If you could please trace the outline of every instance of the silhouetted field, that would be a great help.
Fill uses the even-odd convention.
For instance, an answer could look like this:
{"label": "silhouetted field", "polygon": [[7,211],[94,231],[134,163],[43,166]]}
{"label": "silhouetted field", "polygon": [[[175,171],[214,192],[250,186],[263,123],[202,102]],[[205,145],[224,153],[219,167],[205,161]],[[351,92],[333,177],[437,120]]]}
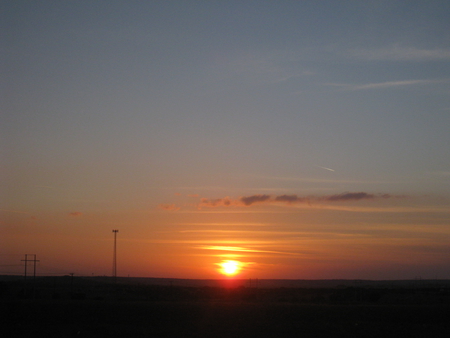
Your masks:
{"label": "silhouetted field", "polygon": [[407,287],[368,287],[340,286],[332,288],[266,288],[202,286],[145,285],[130,283],[113,283],[110,278],[102,280],[65,277],[37,278],[33,286],[31,281],[13,280],[0,281],[1,310],[4,332],[11,331],[13,337],[32,337],[38,335],[49,337],[290,337],[294,336],[315,337],[448,337],[450,333],[450,290],[442,285],[429,286],[423,285]]}

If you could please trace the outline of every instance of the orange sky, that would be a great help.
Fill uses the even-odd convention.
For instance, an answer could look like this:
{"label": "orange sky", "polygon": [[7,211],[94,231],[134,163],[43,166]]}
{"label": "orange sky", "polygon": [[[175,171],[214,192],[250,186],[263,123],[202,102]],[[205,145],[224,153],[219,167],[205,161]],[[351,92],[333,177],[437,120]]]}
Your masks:
{"label": "orange sky", "polygon": [[448,208],[444,205],[426,206],[426,197],[398,196],[373,196],[361,193],[331,196],[309,196],[310,203],[279,204],[273,201],[276,197],[253,196],[254,203],[249,205],[241,204],[242,198],[231,199],[229,207],[217,202],[215,207],[205,207],[206,200],[199,196],[186,196],[176,193],[172,198],[181,204],[170,210],[158,208],[120,212],[73,211],[65,214],[37,213],[33,215],[3,210],[4,221],[15,226],[3,225],[2,249],[16,254],[2,257],[4,261],[14,266],[2,267],[4,271],[21,273],[19,247],[22,253],[37,253],[39,261],[38,273],[73,273],[84,275],[110,275],[112,267],[113,228],[119,229],[117,254],[118,274],[122,276],[141,276],[183,278],[217,278],[221,277],[219,263],[226,260],[234,260],[241,263],[241,269],[236,276],[242,278],[296,278],[305,279],[328,278],[365,278],[369,279],[431,277],[443,278],[447,276],[447,243],[450,233],[448,226]]}
{"label": "orange sky", "polygon": [[0,112],[0,273],[22,274],[24,254],[37,254],[39,274],[112,275],[113,229],[117,229],[117,275],[177,278],[220,278],[220,263],[228,259],[242,262],[237,278],[357,278],[361,279],[450,278],[450,9],[448,1],[233,1],[89,1],[2,1],[0,48],[1,87]]}

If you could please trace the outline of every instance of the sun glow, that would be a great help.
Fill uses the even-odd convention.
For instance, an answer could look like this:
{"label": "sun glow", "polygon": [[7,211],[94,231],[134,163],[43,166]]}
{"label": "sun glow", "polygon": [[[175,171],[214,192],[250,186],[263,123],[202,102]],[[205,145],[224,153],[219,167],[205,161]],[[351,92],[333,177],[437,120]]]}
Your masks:
{"label": "sun glow", "polygon": [[228,276],[232,276],[237,274],[240,271],[241,267],[241,263],[237,261],[231,260],[227,260],[222,262],[218,265],[221,267],[219,271],[223,274]]}

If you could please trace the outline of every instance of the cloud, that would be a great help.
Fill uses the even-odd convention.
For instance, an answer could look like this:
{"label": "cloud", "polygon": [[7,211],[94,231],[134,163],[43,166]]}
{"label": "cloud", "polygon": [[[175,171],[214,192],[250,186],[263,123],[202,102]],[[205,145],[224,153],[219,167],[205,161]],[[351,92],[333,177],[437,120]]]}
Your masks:
{"label": "cloud", "polygon": [[245,206],[249,206],[255,203],[268,201],[271,197],[270,195],[252,195],[254,196],[242,197],[240,199],[244,204]]}
{"label": "cloud", "polygon": [[212,199],[202,198],[198,206],[199,210],[203,207],[208,207],[212,208],[217,207],[228,207],[232,206],[247,207],[257,204],[282,204],[287,205],[306,204],[311,205],[312,202],[319,203],[354,202],[364,200],[399,198],[404,198],[404,195],[379,194],[375,194],[364,192],[345,192],[345,193],[321,196],[299,196],[295,194],[272,195],[253,195],[241,197],[237,199],[232,199],[228,197],[216,199]]}
{"label": "cloud", "polygon": [[423,80],[408,80],[394,81],[390,81],[378,83],[372,83],[360,85],[355,85],[351,87],[351,90],[358,90],[379,89],[393,87],[407,86],[414,85],[426,84],[435,83],[439,81],[433,80],[427,80],[421,79]]}
{"label": "cloud", "polygon": [[271,176],[259,176],[258,178],[262,179],[282,181],[300,182],[319,183],[329,183],[352,184],[394,184],[399,182],[393,181],[376,181],[358,180],[354,180],[332,179],[325,179],[307,178],[293,177]]}
{"label": "cloud", "polygon": [[28,212],[16,210],[4,209],[0,209],[0,212],[16,213],[21,214],[28,214]]}
{"label": "cloud", "polygon": [[217,207],[224,206],[222,207],[237,206],[250,206],[256,203],[262,203],[267,202],[271,200],[271,195],[252,195],[250,196],[245,196],[238,199],[232,199],[229,197],[214,199],[201,198],[200,205],[199,203],[199,208],[204,207]]}
{"label": "cloud", "polygon": [[387,47],[375,49],[355,49],[345,52],[344,54],[349,57],[359,59],[370,61],[417,61],[415,62],[423,61],[427,61],[450,60],[450,49],[444,49],[440,48],[432,49],[421,49],[413,47],[404,47],[395,44]]}
{"label": "cloud", "polygon": [[334,172],[336,170],[326,167],[320,166],[316,166],[316,167],[326,170]]}
{"label": "cloud", "polygon": [[295,253],[284,251],[260,250],[262,249],[249,248],[233,246],[222,246],[219,245],[215,246],[201,246],[197,247],[197,248],[205,250],[222,251],[241,252],[252,253],[271,253],[276,254],[291,255],[295,255],[298,253]]}
{"label": "cloud", "polygon": [[356,201],[364,199],[374,199],[376,195],[366,193],[364,192],[357,192],[353,193],[346,193],[335,195],[325,196],[319,199],[326,201],[334,202],[339,201]]}
{"label": "cloud", "polygon": [[341,89],[345,90],[356,91],[361,90],[382,89],[387,88],[408,86],[417,85],[422,85],[438,83],[446,82],[448,80],[441,80],[419,79],[409,80],[389,81],[377,83],[360,84],[360,85],[351,84],[333,83],[326,83],[325,85],[337,87],[343,88]]}
{"label": "cloud", "polygon": [[174,204],[159,204],[158,207],[158,209],[169,211],[176,211],[180,209],[180,207],[178,207]]}
{"label": "cloud", "polygon": [[199,203],[199,208],[204,207],[217,207],[224,206],[226,207],[234,205],[239,205],[239,201],[233,200],[228,197],[224,197],[226,198],[213,199],[201,198],[200,205]]}
{"label": "cloud", "polygon": [[80,217],[84,214],[82,212],[76,211],[74,212],[70,212],[68,215],[71,217]]}
{"label": "cloud", "polygon": [[208,250],[227,251],[249,252],[262,252],[259,250],[246,248],[242,247],[232,246],[201,246],[197,248]]}
{"label": "cloud", "polygon": [[276,196],[274,200],[278,202],[285,202],[289,204],[290,203],[304,203],[309,201],[309,199],[304,197],[300,197],[294,194],[295,195],[282,195]]}

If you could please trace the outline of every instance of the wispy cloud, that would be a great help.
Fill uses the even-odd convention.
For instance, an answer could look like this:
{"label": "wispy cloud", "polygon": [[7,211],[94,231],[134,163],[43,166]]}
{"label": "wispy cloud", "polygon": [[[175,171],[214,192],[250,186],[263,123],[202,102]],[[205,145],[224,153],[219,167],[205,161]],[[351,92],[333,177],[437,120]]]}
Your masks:
{"label": "wispy cloud", "polygon": [[343,90],[348,90],[352,91],[363,90],[380,89],[397,87],[401,87],[417,85],[425,85],[445,82],[449,80],[422,79],[417,79],[413,80],[409,80],[389,81],[376,83],[358,84],[353,84],[331,83],[326,83],[323,85],[338,87]]}
{"label": "wispy cloud", "polygon": [[19,214],[28,214],[28,212],[24,211],[17,210],[5,209],[0,209],[0,212],[16,213]]}
{"label": "wispy cloud", "polygon": [[288,252],[282,251],[278,251],[266,250],[247,248],[243,247],[231,246],[200,246],[196,248],[207,250],[222,251],[240,252],[251,253],[269,253],[273,254],[292,255],[297,255],[297,253]]}
{"label": "wispy cloud", "polygon": [[68,215],[71,217],[80,217],[84,214],[82,212],[76,211],[74,212],[70,212]]}
{"label": "wispy cloud", "polygon": [[296,177],[271,176],[258,176],[258,178],[263,179],[269,180],[284,181],[301,182],[320,183],[334,183],[357,184],[394,184],[399,182],[391,181],[378,181],[356,180],[333,179],[312,178]]}
{"label": "wispy cloud", "polygon": [[316,167],[326,170],[334,172],[336,170],[326,167],[320,166],[316,166]]}
{"label": "wispy cloud", "polygon": [[[321,200],[334,202],[335,201],[356,201],[364,199],[373,199],[377,196],[373,194],[369,194],[365,192],[356,192],[354,193],[346,193],[335,195],[326,196],[319,198]],[[379,197],[388,198],[390,197],[390,195],[384,194],[383,195],[379,195]]]}
{"label": "wispy cloud", "polygon": [[387,47],[372,49],[363,49],[359,48],[350,50],[344,53],[348,57],[370,61],[427,61],[450,60],[450,49],[434,48],[436,49],[423,49],[412,47],[406,47],[395,44]]}
{"label": "wispy cloud", "polygon": [[228,197],[223,198],[213,199],[201,198],[201,200],[200,205],[212,207],[217,207],[224,206],[226,207],[234,205],[238,205],[237,201],[233,200]]}
{"label": "wispy cloud", "polygon": [[245,248],[246,247],[228,246],[201,246],[197,248],[208,250],[228,251],[248,252],[261,252],[260,250]]}
{"label": "wispy cloud", "polygon": [[270,200],[271,196],[269,195],[251,195],[253,196],[241,197],[240,200],[245,206],[253,205],[252,204],[256,203],[265,202],[269,200]]}
{"label": "wispy cloud", "polygon": [[243,227],[253,226],[255,227],[268,226],[272,225],[269,223],[265,223],[245,222],[222,222],[218,223],[214,222],[205,222],[207,223],[199,222],[190,222],[186,223],[173,223],[173,225],[194,226],[217,226],[238,227]]}
{"label": "wispy cloud", "polygon": [[174,204],[159,204],[158,207],[158,209],[169,211],[176,211],[180,209],[180,207],[179,207]]}
{"label": "wispy cloud", "polygon": [[422,206],[423,207],[413,206],[401,206],[403,207],[395,206],[387,206],[373,207],[350,205],[337,205],[327,204],[325,205],[318,205],[319,208],[330,210],[336,210],[352,212],[371,213],[448,213],[448,207]]}
{"label": "wispy cloud", "polygon": [[415,85],[421,85],[433,83],[440,82],[440,80],[403,80],[401,81],[390,81],[378,83],[372,83],[352,86],[351,90],[359,90],[378,89],[394,87],[408,86]]}

